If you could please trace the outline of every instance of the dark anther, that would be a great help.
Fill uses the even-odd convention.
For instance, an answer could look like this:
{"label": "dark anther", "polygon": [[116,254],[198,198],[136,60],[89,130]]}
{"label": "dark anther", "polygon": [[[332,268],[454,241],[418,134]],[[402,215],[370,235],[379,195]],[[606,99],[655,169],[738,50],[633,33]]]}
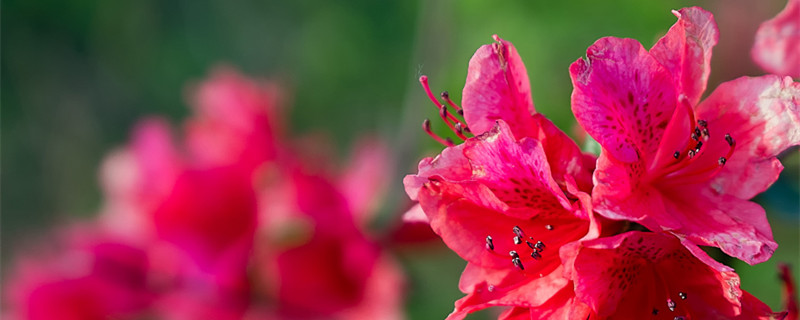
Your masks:
{"label": "dark anther", "polygon": [[457,134],[463,134],[464,129],[461,124],[460,122],[456,122],[454,127]]}
{"label": "dark anther", "polygon": [[673,156],[676,160],[677,159],[680,157],[680,153],[679,151],[675,151],[673,154]]}
{"label": "dark anther", "polygon": [[514,244],[517,245],[521,244],[521,242],[522,242],[520,237],[519,236],[515,236],[513,239]]}
{"label": "dark anther", "polygon": [[699,140],[699,136],[698,133],[694,132],[692,132],[691,136],[691,140],[692,138],[693,140],[697,141]]}
{"label": "dark anther", "polygon": [[658,309],[654,308],[653,307],[652,313],[653,315],[657,315],[659,311]]}
{"label": "dark anther", "polygon": [[695,149],[695,150],[699,152],[699,151],[703,145],[703,142],[702,141],[698,141],[696,146]]}
{"label": "dark anther", "polygon": [[694,150],[689,150],[688,152],[688,156],[689,158],[693,158],[696,154],[696,151]]}
{"label": "dark anther", "polygon": [[457,113],[461,116],[463,117],[464,114],[463,109],[459,109],[458,111],[457,109]]}
{"label": "dark anther", "polygon": [[726,134],[725,137],[726,142],[730,145],[728,146],[733,146],[735,143],[734,139],[729,135],[731,134]]}
{"label": "dark anther", "polygon": [[529,241],[526,241],[526,244],[532,249],[534,249],[535,248],[533,243]]}
{"label": "dark anther", "polygon": [[698,120],[697,122],[700,127],[706,128],[708,124],[706,120]]}
{"label": "dark anther", "polygon": [[423,128],[425,131],[429,131],[431,130],[431,126],[430,121],[429,119],[424,119],[423,124]]}
{"label": "dark anther", "polygon": [[531,253],[531,257],[536,260],[542,259],[541,258],[542,256],[541,255],[538,251],[534,251]]}
{"label": "dark anther", "polygon": [[513,258],[512,259],[512,263],[521,270],[524,270],[524,267],[519,257],[515,257]]}
{"label": "dark anther", "polygon": [[687,296],[686,293],[682,292],[679,292],[678,294],[681,299],[684,300],[688,297]]}
{"label": "dark anther", "polygon": [[548,230],[552,230],[554,229],[553,225],[547,224],[549,225],[545,225],[545,228]]}
{"label": "dark anther", "polygon": [[442,99],[446,99],[445,100],[449,98],[449,92],[447,91],[442,91],[440,95]]}
{"label": "dark anther", "polygon": [[491,236],[487,236],[486,239],[486,247],[490,250],[494,250],[493,240]]}
{"label": "dark anther", "polygon": [[725,164],[727,160],[725,157],[720,157],[718,161],[718,163],[720,166],[725,165]]}
{"label": "dark anther", "polygon": [[520,238],[524,238],[523,232],[519,226],[514,226],[513,229],[512,229],[515,235]]}
{"label": "dark anther", "polygon": [[539,250],[540,251],[542,251],[545,247],[544,243],[541,241],[537,241],[536,245],[535,243],[535,248]]}
{"label": "dark anther", "polygon": [[[463,127],[464,132],[471,133],[471,129],[470,131],[469,127]],[[462,113],[459,109],[459,114],[463,114]]]}
{"label": "dark anther", "polygon": [[702,135],[707,137],[708,135],[709,137],[709,132],[708,128],[703,128],[702,131]]}
{"label": "dark anther", "polygon": [[669,309],[669,310],[674,312],[676,305],[676,303],[670,299],[667,299],[667,305]]}
{"label": "dark anther", "polygon": [[509,250],[509,255],[513,258],[519,258],[519,256],[517,252],[513,250],[511,250],[510,252]]}
{"label": "dark anther", "polygon": [[697,127],[695,127],[694,132],[695,135],[699,138],[699,137],[701,134],[701,132],[699,128]]}

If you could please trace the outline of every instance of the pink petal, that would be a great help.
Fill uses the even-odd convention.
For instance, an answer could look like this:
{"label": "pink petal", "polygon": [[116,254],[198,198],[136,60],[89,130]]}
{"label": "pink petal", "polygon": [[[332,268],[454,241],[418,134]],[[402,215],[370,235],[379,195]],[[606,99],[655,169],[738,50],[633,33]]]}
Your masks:
{"label": "pink petal", "polygon": [[253,169],[265,161],[273,159],[278,151],[277,138],[281,133],[283,120],[280,108],[280,91],[275,84],[249,79],[241,75],[235,69],[224,67],[217,67],[208,78],[193,90],[190,100],[196,114],[186,122],[186,143],[188,151],[192,156],[193,161],[202,165],[218,166],[235,164]]}
{"label": "pink petal", "polygon": [[525,139],[518,144],[514,139],[509,127],[500,120],[497,125],[487,132],[475,138],[465,142],[464,153],[472,166],[472,179],[486,186],[503,202],[512,209],[519,209],[508,212],[520,218],[530,218],[538,214],[557,214],[572,207],[551,175],[548,160],[541,145],[537,140]]}
{"label": "pink petal", "polygon": [[761,24],[756,34],[755,43],[751,52],[753,59],[765,70],[770,73],[785,76],[791,76],[795,78],[800,78],[800,0],[788,0],[786,7],[774,18]]}
{"label": "pink petal", "polygon": [[394,167],[388,147],[384,142],[373,140],[362,140],[356,144],[356,148],[339,183],[340,189],[344,195],[356,220],[365,226],[377,211],[385,192],[391,177],[391,171]]}
{"label": "pink petal", "polygon": [[[557,292],[568,285],[569,281],[561,276],[561,272],[557,269],[544,277],[527,277],[528,281],[506,287],[496,286],[485,282],[481,282],[475,285],[473,289],[463,298],[457,301],[454,312],[448,316],[448,320],[462,319],[469,313],[490,307],[499,306],[510,306],[526,308],[535,307],[544,304]],[[468,265],[463,274],[466,274],[477,271],[469,269],[477,267]],[[493,271],[484,271],[490,273]]]}
{"label": "pink petal", "polygon": [[[673,216],[680,221],[682,226],[671,231],[684,236],[690,241],[699,245],[713,246],[718,247],[731,256],[738,258],[750,264],[760,263],[770,258],[777,247],[777,243],[773,239],[772,233],[763,208],[755,203],[726,195],[719,195],[703,186],[681,186],[671,190],[664,190],[665,202]],[[654,230],[658,230],[659,226],[648,219],[641,222],[646,226]]]}
{"label": "pink petal", "polygon": [[593,319],[597,317],[587,305],[579,300],[575,295],[572,285],[568,285],[557,293],[549,300],[544,304],[535,308],[531,308],[531,320],[562,319]]}
{"label": "pink petal", "polygon": [[692,105],[696,105],[705,89],[710,70],[710,63],[712,52],[712,47],[718,42],[719,34],[716,23],[711,13],[697,7],[691,7],[672,12],[678,17],[678,21],[672,26],[668,33],[657,42],[650,51],[654,58],[671,73],[678,90],[688,97]]}
{"label": "pink petal", "polygon": [[527,136],[535,136],[531,129],[533,123],[531,116],[535,111],[531,96],[530,85],[525,67],[514,46],[509,42],[501,39],[495,35],[496,43],[485,45],[478,49],[470,60],[467,78],[462,97],[462,104],[464,111],[464,116],[468,126],[474,134],[478,134],[488,131],[494,126],[496,120],[501,119],[507,122],[518,139]]}
{"label": "pink petal", "polygon": [[640,181],[646,173],[642,160],[634,163],[624,163],[613,158],[603,151],[597,162],[597,168],[594,175],[596,183],[592,196],[596,212],[609,219],[622,220],[627,220],[641,223],[645,218],[660,226],[657,230],[661,228],[679,228],[681,225],[679,221],[666,211],[663,197],[657,189]]}
{"label": "pink petal", "polygon": [[188,253],[200,269],[209,273],[219,273],[228,270],[239,273],[246,262],[256,227],[256,203],[255,194],[249,177],[240,173],[235,167],[185,171],[177,180],[171,193],[154,212],[152,217],[157,232],[161,239],[171,243]]}
{"label": "pink petal", "polygon": [[602,38],[593,44],[587,51],[587,60],[580,59],[571,65],[570,70],[574,88],[572,96],[572,110],[581,126],[615,158],[624,162],[632,162],[643,158],[648,164],[656,151],[661,137],[672,115],[676,104],[677,92],[670,73],[634,39]]}
{"label": "pink petal", "polygon": [[442,153],[434,158],[425,158],[421,160],[418,166],[418,173],[415,175],[407,175],[403,181],[406,192],[411,200],[417,200],[417,195],[424,184],[428,182],[430,178],[438,178],[450,181],[460,181],[469,179],[472,174],[472,170],[467,158],[463,154],[464,143],[455,146],[445,148]]}
{"label": "pink petal", "polygon": [[[464,187],[446,182],[431,182],[419,194],[420,204],[430,219],[433,230],[442,237],[445,244],[466,260],[484,267],[498,269],[516,269],[509,254],[511,250],[518,251],[526,273],[547,274],[561,264],[556,249],[564,244],[581,238],[588,231],[588,223],[569,214],[563,215],[560,219],[553,216],[543,219],[520,219],[509,216],[494,208],[488,207],[483,203],[475,202],[476,196],[465,198]],[[551,251],[545,249],[540,260],[535,260],[529,256],[531,251],[524,242],[518,245],[513,244],[514,230],[515,226],[519,227],[526,235],[544,243],[549,248],[555,248]],[[493,238],[494,250],[487,249],[486,239],[488,235]],[[547,230],[548,223],[555,230]]]}
{"label": "pink petal", "polygon": [[531,312],[529,308],[515,307],[511,307],[498,316],[498,320],[531,320]]}
{"label": "pink petal", "polygon": [[[554,179],[559,185],[563,185],[565,180],[565,175],[571,175],[577,182],[580,190],[588,192],[592,190],[592,174],[594,167],[594,157],[590,155],[586,156],[581,153],[580,149],[576,143],[542,114],[534,114],[533,118],[536,124],[535,128],[539,131],[536,137],[541,143],[547,158]],[[586,161],[585,157],[590,157],[589,161]]]}
{"label": "pink petal", "polygon": [[[749,199],[765,190],[776,180],[783,167],[775,157],[788,148],[800,144],[800,83],[794,82],[789,77],[765,76],[754,78],[743,77],[722,84],[706,99],[697,108],[698,118],[708,120],[711,137],[704,147],[708,153],[725,155],[730,147],[724,139],[724,134],[729,133],[736,142],[735,151],[725,164],[724,169],[711,181],[711,188],[717,192],[732,195],[742,199]],[[716,156],[708,161],[716,161]]]}
{"label": "pink petal", "polygon": [[[642,319],[651,317],[656,309],[658,314],[681,315],[705,319],[729,318],[739,313],[741,309],[739,300],[741,295],[738,276],[731,271],[718,271],[708,266],[686,250],[675,237],[659,233],[628,232],[612,237],[585,241],[575,261],[575,294],[602,317],[611,316],[623,319]],[[671,312],[668,307],[668,298],[675,303],[675,311]]]}

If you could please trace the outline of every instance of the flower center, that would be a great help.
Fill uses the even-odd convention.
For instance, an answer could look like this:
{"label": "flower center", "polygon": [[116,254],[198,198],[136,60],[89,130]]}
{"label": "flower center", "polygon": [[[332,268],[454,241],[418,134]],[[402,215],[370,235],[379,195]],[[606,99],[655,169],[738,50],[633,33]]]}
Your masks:
{"label": "flower center", "polygon": [[[677,185],[703,182],[711,179],[720,172],[735,150],[736,142],[730,134],[726,133],[723,138],[727,144],[727,151],[721,151],[716,147],[716,152],[710,151],[709,145],[718,143],[719,136],[713,136],[714,132],[709,129],[710,123],[704,119],[696,120],[694,111],[687,101],[682,101],[682,106],[687,109],[688,114],[690,131],[685,143],[685,147],[681,150],[675,150],[671,155],[670,161],[665,161],[666,165],[656,169],[648,175],[650,180],[661,180],[668,185]],[[714,161],[708,160],[713,157],[717,157]]]}
{"label": "flower center", "polygon": [[[503,249],[510,249],[507,256],[498,252],[501,248],[496,248],[494,238],[490,235],[486,237],[486,249],[494,255],[505,258],[510,258],[512,265],[522,271],[525,271],[525,263],[531,263],[542,259],[542,253],[547,246],[541,241],[536,241],[533,236],[528,236],[518,225],[512,228],[513,235],[511,244],[503,243]],[[555,228],[552,224],[545,225],[546,230],[551,231]],[[530,259],[526,258],[530,255]],[[523,261],[528,259],[528,262]]]}
{"label": "flower center", "polygon": [[[451,112],[448,110],[448,106],[454,109],[459,116],[463,117],[463,110],[455,103],[451,100],[447,91],[441,92],[440,97],[446,103],[443,103],[436,99],[429,86],[427,76],[422,75],[419,80],[428,97],[439,111],[439,115],[442,120],[458,138],[465,140],[468,138],[465,134],[471,133],[465,122],[457,117]],[[452,138],[443,138],[433,133],[430,120],[425,118],[422,125],[423,130],[436,141],[446,146],[453,146],[454,144]]]}

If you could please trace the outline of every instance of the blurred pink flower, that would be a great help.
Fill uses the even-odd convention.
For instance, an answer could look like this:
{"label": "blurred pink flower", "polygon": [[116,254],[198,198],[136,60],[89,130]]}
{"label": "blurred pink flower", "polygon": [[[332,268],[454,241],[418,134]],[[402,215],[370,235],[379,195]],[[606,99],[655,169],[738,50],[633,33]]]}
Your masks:
{"label": "blurred pink flower", "polygon": [[685,238],[688,246],[703,245],[720,247],[724,252],[751,264],[766,261],[777,247],[763,208],[748,200],[773,184],[783,167],[775,156],[789,147],[800,143],[800,84],[773,75],[754,78],[741,78],[724,83],[700,104],[700,98],[705,89],[711,55],[718,33],[711,13],[695,7],[674,11],[679,21],[648,51],[634,39],[602,38],[587,50],[588,59],[575,61],[570,69],[575,89],[572,96],[572,107],[579,123],[603,147],[594,176],[596,185],[592,192],[596,211],[607,218],[637,222],[654,231],[667,230]]}
{"label": "blurred pink flower", "polygon": [[96,226],[82,225],[63,230],[49,239],[48,244],[27,248],[14,264],[11,277],[6,276],[4,295],[8,303],[3,313],[4,318],[13,319],[43,320],[56,319],[75,320],[106,319],[110,317],[117,319],[134,319],[145,314],[156,296],[151,285],[155,279],[150,271],[150,264],[147,253],[135,244],[97,231]]}
{"label": "blurred pink flower", "polygon": [[767,72],[779,75],[800,78],[800,0],[788,0],[785,8],[776,16],[772,19],[762,23],[757,32],[754,44],[751,53],[754,60]]}
{"label": "blurred pink flower", "polygon": [[[175,139],[167,122],[157,118],[144,119],[134,128],[129,145],[108,155],[101,168],[101,183],[105,197],[98,223],[87,228],[89,233],[109,234],[113,241],[99,240],[77,243],[69,238],[60,253],[24,260],[33,267],[19,268],[23,274],[13,288],[12,308],[36,319],[91,319],[155,317],[161,319],[232,319],[255,318],[282,319],[300,317],[335,319],[402,319],[403,275],[377,241],[370,238],[365,229],[379,206],[391,166],[387,146],[374,139],[358,145],[350,164],[340,177],[332,178],[302,164],[304,160],[283,135],[284,120],[276,86],[246,78],[230,69],[218,69],[191,92],[195,114],[186,122],[185,134]],[[65,269],[48,264],[67,260]]]}
{"label": "blurred pink flower", "polygon": [[[261,215],[265,218],[261,230],[265,240],[257,243],[255,271],[260,274],[263,289],[276,300],[277,317],[284,319],[402,319],[403,276],[399,269],[391,259],[366,232],[367,218],[374,213],[362,201],[374,201],[374,198],[365,198],[363,192],[347,192],[352,182],[352,171],[347,172],[339,183],[323,170],[294,161],[267,171],[264,184],[260,190]],[[356,158],[363,156],[372,159],[384,159],[385,146],[369,142],[356,150]],[[385,180],[389,176],[383,171],[374,171],[371,179]],[[373,185],[381,185],[386,181],[373,181]],[[354,208],[364,208],[358,215]]]}

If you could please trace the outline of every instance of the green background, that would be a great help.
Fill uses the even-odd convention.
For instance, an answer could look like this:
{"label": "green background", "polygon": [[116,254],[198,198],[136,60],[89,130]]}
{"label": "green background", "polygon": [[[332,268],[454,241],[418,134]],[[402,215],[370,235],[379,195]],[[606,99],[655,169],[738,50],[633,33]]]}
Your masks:
{"label": "green background", "polygon": [[[446,90],[459,102],[469,58],[480,45],[490,43],[494,33],[514,43],[527,66],[537,111],[553,119],[564,131],[571,132],[569,64],[582,56],[590,44],[602,36],[632,37],[649,46],[676,21],[670,10],[697,4],[715,13],[722,37],[714,52],[709,92],[719,83],[743,75],[758,75],[762,73],[748,58],[756,25],[777,13],[785,1],[718,0],[714,1],[454,1],[225,1],[221,0],[47,1],[8,0],[2,2],[2,95],[2,265],[7,266],[15,249],[49,228],[82,217],[93,217],[101,202],[96,170],[104,154],[126,142],[129,129],[141,116],[158,114],[178,124],[189,114],[184,94],[187,84],[201,80],[214,65],[228,64],[251,76],[273,78],[285,85],[291,98],[291,128],[296,135],[323,131],[344,155],[355,137],[372,132],[391,142],[397,163],[391,198],[383,212],[388,215],[405,202],[400,178],[415,170],[417,161],[442,149],[420,131],[421,120],[438,116],[416,81],[421,74],[429,75],[434,92]],[[796,150],[783,158],[786,169],[778,183],[758,199],[766,207],[780,248],[769,262],[752,267],[726,259],[742,275],[742,286],[775,308],[780,307],[780,288],[775,272],[776,261],[793,262],[798,277],[798,156]],[[415,319],[444,318],[460,294],[455,286],[464,263],[444,248],[404,249],[397,254],[409,272],[408,317]]]}

